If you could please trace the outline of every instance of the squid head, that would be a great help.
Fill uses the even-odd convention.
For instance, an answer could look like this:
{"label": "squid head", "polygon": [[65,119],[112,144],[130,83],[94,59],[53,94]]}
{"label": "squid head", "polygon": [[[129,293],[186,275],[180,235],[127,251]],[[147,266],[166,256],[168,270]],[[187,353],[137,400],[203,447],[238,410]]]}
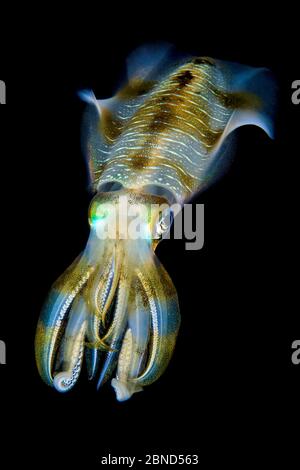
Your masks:
{"label": "squid head", "polygon": [[90,234],[86,249],[54,284],[46,302],[38,324],[36,338],[36,358],[39,371],[45,382],[62,392],[70,390],[78,379],[85,355],[89,379],[97,379],[98,388],[114,375],[112,382],[118,400],[122,401],[156,380],[164,371],[172,355],[180,322],[180,318],[176,291],[170,278],[154,253],[157,244],[169,230],[171,219],[168,201],[160,196],[122,189],[117,191],[99,192],[92,201],[89,212]]}

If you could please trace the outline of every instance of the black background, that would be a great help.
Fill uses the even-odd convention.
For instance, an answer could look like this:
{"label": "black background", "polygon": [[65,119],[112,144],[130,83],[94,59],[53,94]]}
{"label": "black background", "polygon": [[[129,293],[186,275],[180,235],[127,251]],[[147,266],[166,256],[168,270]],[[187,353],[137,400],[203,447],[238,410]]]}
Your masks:
{"label": "black background", "polygon": [[[299,18],[293,10],[263,12],[261,6],[251,3],[233,9],[204,6],[196,10],[190,5],[181,4],[169,11],[143,5],[125,14],[116,4],[114,14],[83,5],[75,16],[73,7],[64,15],[47,9],[21,12],[19,8],[9,19],[9,26],[1,36],[0,78],[7,84],[7,105],[0,108],[1,150],[2,301],[0,315],[0,338],[7,343],[7,365],[0,368],[1,400],[1,458],[8,457],[8,469],[16,463],[29,463],[40,468],[47,463],[61,467],[74,461],[97,465],[104,454],[142,456],[146,453],[198,453],[204,469],[216,463],[238,465],[293,461],[299,451],[299,405],[300,367],[291,363],[291,343],[300,336],[298,305],[296,301],[298,269],[298,143],[300,107],[291,103],[291,82],[299,78],[299,45],[297,50],[296,34]],[[88,383],[84,370],[77,386],[68,394],[62,395],[47,387],[41,380],[35,367],[33,346],[35,329],[41,307],[50,286],[85,246],[88,234],[87,210],[91,196],[87,190],[86,168],[80,147],[80,124],[83,107],[76,95],[79,89],[92,88],[98,98],[112,96],[124,74],[124,62],[129,52],[142,43],[166,39],[182,49],[217,58],[270,68],[277,78],[280,92],[276,141],[270,141],[258,127],[240,128],[235,160],[225,177],[194,200],[205,204],[205,247],[199,252],[185,251],[182,241],[164,241],[157,252],[177,288],[181,308],[182,324],[174,356],[165,374],[154,384],[124,403],[118,403],[109,384],[97,393],[94,384]]]}

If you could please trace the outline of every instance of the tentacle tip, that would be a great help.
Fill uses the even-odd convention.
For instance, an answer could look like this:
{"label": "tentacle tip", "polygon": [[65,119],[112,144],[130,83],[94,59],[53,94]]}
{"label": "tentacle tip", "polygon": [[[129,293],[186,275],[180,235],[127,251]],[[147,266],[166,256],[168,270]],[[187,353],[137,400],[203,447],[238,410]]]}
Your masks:
{"label": "tentacle tip", "polygon": [[142,391],[143,389],[142,387],[126,382],[127,383],[122,382],[116,378],[112,379],[111,384],[115,391],[117,400],[121,402],[128,400],[134,393]]}
{"label": "tentacle tip", "polygon": [[61,372],[56,374],[53,380],[53,385],[56,390],[62,393],[69,391],[72,387],[73,387],[74,383],[72,379],[72,374],[68,372]]}

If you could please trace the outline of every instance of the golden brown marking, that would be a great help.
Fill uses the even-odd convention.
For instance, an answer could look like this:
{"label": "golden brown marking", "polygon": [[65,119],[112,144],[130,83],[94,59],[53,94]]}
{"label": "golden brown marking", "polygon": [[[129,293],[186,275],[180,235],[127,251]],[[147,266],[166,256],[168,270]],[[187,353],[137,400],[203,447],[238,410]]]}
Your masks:
{"label": "golden brown marking", "polygon": [[128,167],[129,167],[135,170],[141,170],[145,168],[150,165],[150,159],[147,155],[139,154],[134,154],[131,158],[130,156],[130,160],[128,163]]}
{"label": "golden brown marking", "polygon": [[[199,84],[206,81],[206,77],[199,66],[199,63],[204,64],[208,63],[212,66],[212,61],[206,58],[196,59],[196,64],[192,63],[183,67],[169,78],[164,85],[163,91],[158,89],[135,114],[128,124],[128,128],[134,130],[136,124],[144,122],[147,130],[153,136],[145,138],[141,145],[145,147],[143,162],[139,164],[133,164],[134,167],[142,168],[144,164],[151,165],[151,157],[152,149],[159,139],[159,135],[170,127],[177,128],[189,135],[193,135],[205,146],[209,149],[216,145],[224,129],[215,130],[211,128],[210,118],[207,113],[202,110],[203,104],[203,100],[198,92],[199,88]],[[199,96],[198,103],[192,104],[185,90],[187,86],[191,87],[195,94]],[[141,159],[141,152],[134,151],[129,153],[129,157],[133,159]]]}
{"label": "golden brown marking", "polygon": [[174,77],[174,82],[178,85],[179,89],[180,89],[184,88],[187,84],[191,82],[193,78],[193,75],[190,70],[184,70]]}
{"label": "golden brown marking", "polygon": [[259,109],[262,105],[261,101],[258,96],[251,93],[243,92],[236,92],[230,93],[222,92],[216,89],[215,88],[215,93],[217,94],[221,104],[225,107],[231,109]]}
{"label": "golden brown marking", "polygon": [[123,129],[123,126],[119,120],[113,115],[111,111],[106,108],[102,107],[101,108],[101,117],[99,121],[100,127],[100,132],[104,137],[109,144],[113,143],[121,133]]}

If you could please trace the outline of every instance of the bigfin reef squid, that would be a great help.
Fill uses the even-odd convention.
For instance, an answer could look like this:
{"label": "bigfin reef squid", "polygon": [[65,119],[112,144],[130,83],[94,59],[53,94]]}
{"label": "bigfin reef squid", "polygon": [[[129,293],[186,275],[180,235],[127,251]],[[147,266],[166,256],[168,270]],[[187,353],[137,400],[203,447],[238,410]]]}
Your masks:
{"label": "bigfin reef squid", "polygon": [[[37,327],[35,346],[37,367],[42,379],[49,385],[61,392],[69,391],[77,381],[85,359],[89,379],[96,379],[98,388],[110,379],[119,401],[123,401],[158,379],[167,367],[173,352],[180,324],[180,315],[176,290],[168,274],[155,254],[156,247],[169,231],[172,221],[171,206],[175,202],[181,206],[223,173],[230,147],[228,136],[237,128],[244,125],[255,125],[263,129],[269,137],[274,138],[274,114],[275,86],[273,77],[267,69],[255,68],[205,57],[176,55],[170,45],[148,45],[140,48],[131,54],[127,61],[128,79],[112,98],[98,100],[92,91],[84,90],[79,94],[86,104],[83,121],[83,150],[87,160],[91,186],[95,194],[89,209],[90,234],[85,250],[55,282],[44,305]],[[120,222],[129,227],[131,208],[143,208],[138,214],[139,236],[131,236]],[[107,235],[112,226],[115,230]]]}

